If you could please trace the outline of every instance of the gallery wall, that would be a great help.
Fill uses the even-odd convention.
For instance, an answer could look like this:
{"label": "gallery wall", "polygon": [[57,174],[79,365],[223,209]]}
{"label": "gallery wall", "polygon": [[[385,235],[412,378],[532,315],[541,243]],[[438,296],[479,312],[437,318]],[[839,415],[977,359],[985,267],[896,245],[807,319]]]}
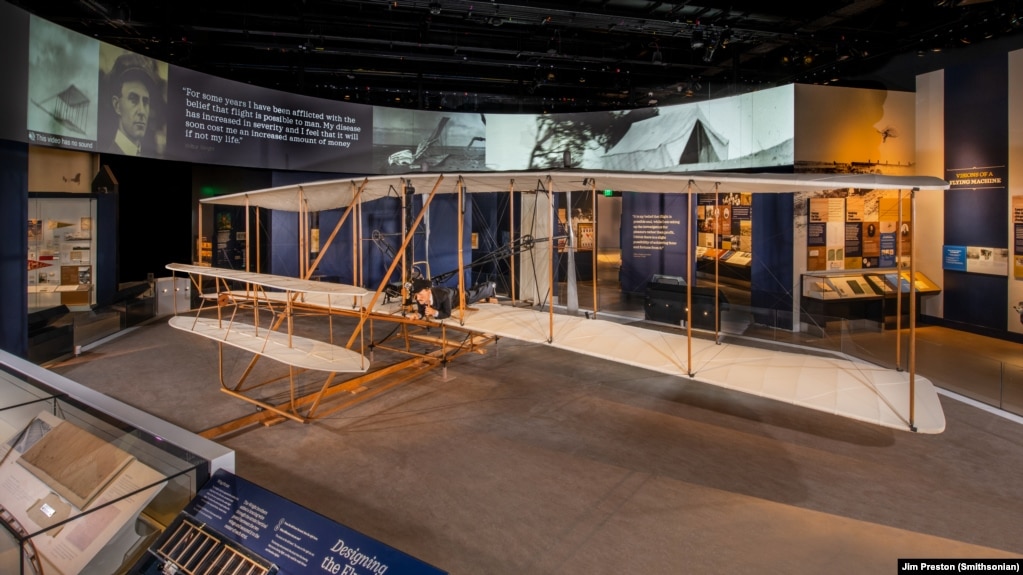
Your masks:
{"label": "gallery wall", "polygon": [[[387,173],[457,170],[494,170],[572,167],[589,169],[815,171],[939,175],[953,181],[954,189],[945,199],[917,196],[917,237],[916,269],[948,285],[940,294],[923,298],[923,314],[992,329],[1023,330],[1011,303],[1023,300],[1014,259],[1006,275],[949,270],[936,246],[984,244],[1012,257],[1023,250],[1023,222],[1013,222],[1012,195],[1006,186],[1014,165],[1009,152],[1020,138],[1020,58],[1014,52],[919,77],[917,94],[804,85],[788,86],[706,102],[615,112],[538,115],[502,115],[380,108],[303,97],[202,75],[156,61],[157,102],[151,136],[142,152],[157,160],[182,160],[181,166],[221,165],[286,174]],[[33,17],[3,2],[0,43],[11,64],[0,138],[67,150],[104,151],[110,71],[123,51]],[[797,194],[784,205],[752,210],[767,228],[753,231],[754,236],[775,238],[790,225],[789,293],[798,294],[799,275],[813,266],[806,260],[808,198]],[[73,85],[92,107],[76,112],[80,126],[57,116],[51,103]],[[997,190],[976,190],[961,175],[964,168],[990,168],[1004,184]],[[675,272],[674,261],[635,271],[632,283],[641,285],[640,275]],[[1006,301],[1007,305],[974,307],[979,292],[985,301]],[[633,221],[637,212],[622,208],[622,224]],[[630,249],[631,233],[625,225],[621,248]],[[772,267],[781,262],[764,259],[766,251],[753,261]],[[790,307],[798,314],[798,295]]]}
{"label": "gallery wall", "polygon": [[[938,222],[942,225],[921,226],[921,245],[935,246],[917,261],[941,278],[945,289],[938,297],[924,299],[922,313],[939,323],[985,333],[1023,333],[1023,323],[1016,308],[1023,299],[1023,214],[1016,211],[1023,201],[1023,193],[1019,188],[1023,134],[1023,53],[1017,51],[993,54],[916,78],[917,149],[921,168],[942,175],[952,186],[940,199],[921,197],[917,204],[920,221]],[[957,250],[972,256],[960,261],[950,258],[950,252]],[[984,260],[982,250],[990,250],[991,260]]]}
{"label": "gallery wall", "polygon": [[1008,100],[1010,104],[1008,111],[1008,167],[1010,212],[1011,216],[1006,224],[1012,257],[1008,290],[1007,323],[1009,331],[1016,333],[1023,333],[1023,277],[1023,215],[1020,210],[1023,199],[1023,132],[1023,51],[1013,51],[1008,54]]}
{"label": "gallery wall", "polygon": [[[940,70],[917,76],[915,99],[916,136],[915,143],[917,168],[920,174],[942,174],[944,169],[944,71]],[[944,238],[944,227],[933,223],[944,221],[944,194],[919,194],[916,199],[916,220],[932,224],[917,226],[915,238],[919,246],[941,246]],[[915,266],[928,277],[938,279],[943,275],[940,249],[917,249]],[[921,299],[921,315],[937,318],[943,315],[943,292]]]}

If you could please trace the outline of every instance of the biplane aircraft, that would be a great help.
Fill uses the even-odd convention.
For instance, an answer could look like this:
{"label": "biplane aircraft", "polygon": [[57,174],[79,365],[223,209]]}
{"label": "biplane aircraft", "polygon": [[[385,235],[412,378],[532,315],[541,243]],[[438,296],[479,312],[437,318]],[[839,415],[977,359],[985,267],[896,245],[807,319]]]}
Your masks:
{"label": "biplane aircraft", "polygon": [[[610,189],[659,194],[734,193],[774,193],[843,189],[898,190],[900,195],[948,189],[947,183],[937,178],[869,175],[680,173],[636,173],[554,170],[538,172],[401,175],[342,179],[293,185],[204,199],[199,207],[211,204],[296,212],[300,215],[300,259],[311,252],[303,243],[309,214],[329,210],[342,210],[338,223],[312,262],[302,259],[298,278],[196,265],[170,264],[167,269],[190,275],[203,301],[194,318],[181,313],[170,320],[173,327],[217,341],[253,353],[252,363],[261,357],[285,364],[291,370],[316,370],[326,374],[324,383],[312,394],[296,398],[293,382],[289,401],[275,405],[246,395],[246,383],[230,385],[221,379],[222,389],[277,415],[305,422],[316,417],[320,404],[337,391],[357,389],[376,373],[394,373],[413,364],[445,366],[461,354],[482,351],[502,337],[535,342],[894,429],[940,434],[946,423],[933,383],[915,373],[915,312],[909,313],[909,369],[891,369],[842,355],[809,354],[722,341],[721,337],[694,337],[692,321],[677,331],[653,330],[603,319],[597,307],[584,314],[555,313],[555,306],[522,305],[520,301],[549,301],[555,283],[554,256],[554,205],[551,199],[555,192]],[[432,201],[440,194],[457,194],[459,206],[467,191],[533,195],[541,201],[508,218],[532,234],[510,231],[514,247],[502,253],[512,260],[509,302],[468,304],[457,297],[451,317],[441,322],[422,320],[410,312],[407,285],[418,272],[408,248]],[[404,233],[378,285],[366,287],[311,280],[324,254],[336,243],[345,220],[352,219],[352,250],[361,250],[360,208],[388,195],[407,198],[406,189],[421,197],[420,211],[402,211]],[[348,341],[318,341],[296,334],[291,327],[295,313],[348,318]],[[437,347],[433,353],[411,353],[407,364],[374,366],[373,350],[385,347],[408,352],[410,339],[432,342]],[[464,249],[458,249],[458,295],[466,292]],[[354,257],[353,283],[364,283],[359,257]],[[531,267],[532,273],[520,273],[517,283],[513,254],[518,255],[519,268]],[[448,232],[465,238],[462,220]],[[686,288],[687,309],[692,309],[692,288]],[[693,274],[692,248],[684,269]],[[691,201],[686,229],[693,230]],[[375,331],[382,322],[396,328]]]}

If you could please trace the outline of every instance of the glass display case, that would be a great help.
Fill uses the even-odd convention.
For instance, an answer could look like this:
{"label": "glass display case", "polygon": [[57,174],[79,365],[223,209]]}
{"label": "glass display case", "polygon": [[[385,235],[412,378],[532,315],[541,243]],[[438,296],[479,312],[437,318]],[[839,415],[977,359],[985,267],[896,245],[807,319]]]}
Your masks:
{"label": "glass display case", "polygon": [[[861,271],[851,270],[828,272],[812,272],[803,274],[801,289],[802,300],[801,307],[804,314],[813,319],[815,323],[824,323],[830,318],[845,320],[866,320],[883,328],[895,325],[895,316],[900,313],[905,316],[909,311],[910,271],[882,270]],[[917,298],[940,292],[940,287],[922,273],[915,271],[915,287]],[[902,302],[895,301],[901,296]]]}
{"label": "glass display case", "polygon": [[[127,420],[140,418],[139,413],[107,397],[105,402],[76,397],[74,383],[37,367],[27,371],[14,357],[0,351],[0,499],[0,573],[57,573],[68,575],[79,573],[120,573],[132,565],[202,487],[217,466],[229,460],[233,468],[233,453],[226,459],[227,450],[199,438],[198,449],[189,449],[186,431],[155,433],[160,424],[170,431],[169,423],[152,421],[150,431]],[[96,409],[102,403],[111,409]]]}
{"label": "glass display case", "polygon": [[93,225],[96,220],[96,200],[92,198],[29,198],[28,240],[28,286],[30,311],[65,305],[70,309],[86,309],[95,304],[94,273],[96,246]]}

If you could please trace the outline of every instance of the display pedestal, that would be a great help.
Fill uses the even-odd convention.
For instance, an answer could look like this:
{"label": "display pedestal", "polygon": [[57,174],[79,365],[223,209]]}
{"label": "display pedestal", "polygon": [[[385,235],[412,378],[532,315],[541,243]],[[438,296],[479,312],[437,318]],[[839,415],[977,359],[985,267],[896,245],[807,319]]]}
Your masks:
{"label": "display pedestal", "polygon": [[188,278],[165,277],[156,279],[156,315],[168,315],[191,310],[191,284]]}
{"label": "display pedestal", "polygon": [[[849,270],[826,273],[803,274],[802,282],[802,298],[800,306],[807,323],[829,331],[829,324],[840,328],[881,330],[896,328],[897,316],[901,308],[902,325],[909,325],[910,293],[909,272],[886,271],[859,273]],[[918,271],[915,277],[915,291],[917,298],[917,309],[921,311],[920,298],[924,295],[939,293],[940,288]]]}
{"label": "display pedestal", "polygon": [[[684,278],[671,276],[655,275],[647,284],[644,303],[644,319],[680,326],[688,319],[687,307],[687,287]],[[711,287],[694,286],[692,290],[693,326],[704,329],[715,329],[715,289]],[[720,312],[728,308],[728,301],[723,292],[717,290],[716,299],[718,310],[717,318],[720,318]]]}

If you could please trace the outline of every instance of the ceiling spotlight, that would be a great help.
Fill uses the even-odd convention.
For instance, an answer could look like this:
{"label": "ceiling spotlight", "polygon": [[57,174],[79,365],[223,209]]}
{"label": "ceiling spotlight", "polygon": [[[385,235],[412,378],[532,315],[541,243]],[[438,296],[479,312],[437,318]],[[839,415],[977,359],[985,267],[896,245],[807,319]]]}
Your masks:
{"label": "ceiling spotlight", "polygon": [[429,5],[430,14],[435,15],[440,15],[442,7],[439,2],[431,2]]}

